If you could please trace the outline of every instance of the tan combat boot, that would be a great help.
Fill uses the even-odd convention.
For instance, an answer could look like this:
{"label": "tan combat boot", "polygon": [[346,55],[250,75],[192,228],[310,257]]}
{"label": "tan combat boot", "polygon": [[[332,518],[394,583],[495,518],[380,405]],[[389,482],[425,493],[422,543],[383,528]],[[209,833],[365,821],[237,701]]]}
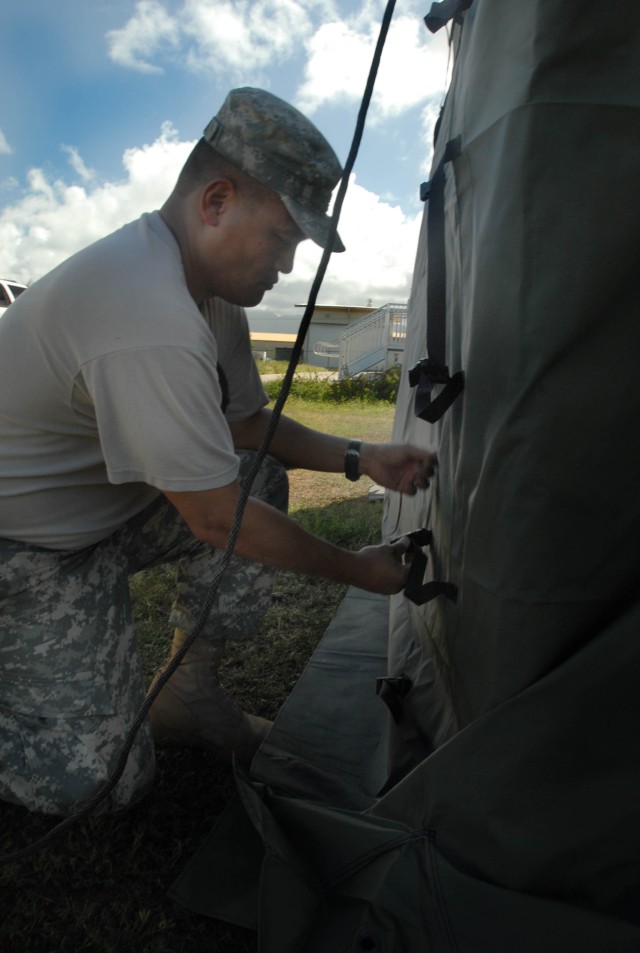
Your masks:
{"label": "tan combat boot", "polygon": [[[249,765],[255,753],[271,728],[272,722],[260,717],[247,714],[224,690],[218,682],[218,668],[224,653],[224,642],[215,642],[200,634],[189,651],[151,706],[149,718],[155,743],[162,747],[196,747],[211,751],[225,761],[230,761],[232,753],[245,765]],[[187,637],[187,633],[176,628],[171,648],[170,661]],[[159,672],[153,679],[149,691],[153,689],[159,677]]]}

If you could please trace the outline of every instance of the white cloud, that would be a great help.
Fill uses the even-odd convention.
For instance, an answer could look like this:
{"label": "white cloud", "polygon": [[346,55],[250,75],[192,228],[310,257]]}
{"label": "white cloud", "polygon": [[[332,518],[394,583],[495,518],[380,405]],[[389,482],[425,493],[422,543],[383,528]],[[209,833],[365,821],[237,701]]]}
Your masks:
{"label": "white cloud", "polygon": [[[167,122],[158,138],[151,144],[126,150],[123,156],[124,177],[121,181],[98,183],[94,180],[78,185],[70,185],[60,179],[50,180],[40,168],[29,171],[27,189],[20,200],[0,212],[0,258],[6,271],[19,280],[36,279],[76,251],[149,210],[159,207],[170,192],[180,169],[194,143],[178,141],[174,129]],[[347,246],[346,253],[332,256],[320,296],[323,303],[382,304],[388,301],[406,301],[410,288],[421,209],[412,217],[404,215],[399,207],[385,202],[352,179],[342,211],[340,232]],[[307,300],[314,275],[322,254],[321,249],[308,241],[300,245],[294,273],[284,277],[263,303],[261,310],[268,312],[286,312],[299,318],[294,306]]]}
{"label": "white cloud", "polygon": [[384,303],[393,291],[393,300],[405,301],[409,293],[422,208],[417,206],[415,216],[406,216],[399,206],[386,203],[373,193],[359,186],[353,176],[341,216],[340,233],[347,248],[347,252],[332,257],[329,278],[338,287],[348,282],[359,295],[372,298],[378,303]]}
{"label": "white cloud", "polygon": [[[305,52],[307,57],[305,75],[296,100],[303,109],[312,112],[325,102],[360,100],[380,27],[382,0],[365,0],[357,6],[328,0],[183,0],[171,7],[168,0],[139,0],[133,15],[123,27],[106,34],[111,59],[123,67],[148,72],[161,72],[163,63],[171,61],[195,72],[210,72],[227,78],[230,84],[263,80],[268,67],[289,61]],[[410,0],[400,15],[396,12],[390,26],[376,86],[373,116],[395,116],[441,91],[446,73],[446,35],[431,36],[423,24],[420,5]]]}
{"label": "white cloud", "polygon": [[[372,104],[372,120],[397,115],[441,93],[444,88],[447,58],[446,37],[429,35],[418,17],[400,16],[392,21],[379,68]],[[324,103],[357,101],[362,97],[379,29],[376,19],[366,21],[360,16],[349,20],[339,20],[323,24],[307,42],[307,60],[304,80],[298,92],[297,101],[303,110],[312,113]]]}
{"label": "white cloud", "polygon": [[[123,156],[124,178],[116,182],[96,182],[94,178],[86,181],[82,186],[70,185],[61,179],[50,180],[41,169],[31,169],[27,177],[28,187],[19,200],[4,208],[0,214],[0,258],[4,269],[18,280],[36,279],[73,253],[147,211],[159,207],[173,188],[178,173],[194,143],[178,141],[173,127],[166,123],[157,139],[151,144],[126,150]],[[85,167],[76,152],[78,166]]]}
{"label": "white cloud", "polygon": [[69,155],[69,163],[79,177],[86,182],[90,181],[95,175],[94,171],[88,168],[81,157],[77,148],[72,146],[62,145],[61,149]]}
{"label": "white cloud", "polygon": [[12,150],[2,130],[0,128],[0,154],[11,154]]}
{"label": "white cloud", "polygon": [[139,0],[133,15],[123,27],[106,34],[110,57],[121,66],[147,72],[159,72],[162,68],[157,62],[169,58],[194,71],[210,71],[236,80],[244,75],[255,77],[257,71],[292,57],[299,51],[302,40],[314,31],[313,10],[319,10],[321,16],[329,16],[334,7],[330,0],[204,0],[183,0],[172,14],[160,0]]}
{"label": "white cloud", "polygon": [[213,4],[199,0],[185,0],[182,14],[184,38],[188,45],[187,65],[194,69],[209,69],[219,74],[231,68],[235,77],[247,70],[254,72],[290,57],[295,53],[302,38],[312,31],[312,22],[304,5],[294,0],[230,0]]}
{"label": "white cloud", "polygon": [[167,13],[163,5],[155,0],[138,0],[134,16],[121,28],[110,31],[107,35],[107,42],[111,58],[120,65],[143,72],[160,72],[161,68],[149,62],[156,54],[175,49],[179,42],[180,30],[179,21]]}
{"label": "white cloud", "polygon": [[[398,206],[386,203],[373,193],[360,186],[352,175],[341,215],[339,231],[347,250],[331,257],[318,300],[325,304],[366,305],[370,299],[376,307],[389,302],[405,303],[409,297],[422,210],[417,206],[415,216],[406,216]],[[293,305],[306,302],[323,251],[308,240],[300,245],[292,274],[282,277],[275,289],[264,299],[261,309],[281,312],[290,311]]]}

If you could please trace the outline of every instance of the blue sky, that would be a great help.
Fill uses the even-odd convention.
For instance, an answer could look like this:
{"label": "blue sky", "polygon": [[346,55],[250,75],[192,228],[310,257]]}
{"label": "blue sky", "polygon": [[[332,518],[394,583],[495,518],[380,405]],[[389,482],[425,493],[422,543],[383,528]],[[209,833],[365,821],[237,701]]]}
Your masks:
{"label": "blue sky", "polygon": [[[380,0],[63,0],[55,5],[43,0],[23,0],[4,7],[0,17],[3,45],[0,97],[0,274],[20,280],[34,280],[70,254],[164,201],[188,152],[231,88],[244,85],[262,86],[296,105],[314,121],[345,161],[384,6]],[[398,0],[356,169],[343,210],[340,232],[349,250],[333,257],[319,299],[324,303],[379,304],[408,297],[422,206],[418,197],[419,184],[428,176],[433,126],[446,82],[448,47],[444,30],[433,38],[422,22],[428,6],[423,0]],[[305,301],[321,252],[308,241],[300,247],[295,270],[267,296],[251,322],[282,315],[282,330],[301,314],[294,306]]]}

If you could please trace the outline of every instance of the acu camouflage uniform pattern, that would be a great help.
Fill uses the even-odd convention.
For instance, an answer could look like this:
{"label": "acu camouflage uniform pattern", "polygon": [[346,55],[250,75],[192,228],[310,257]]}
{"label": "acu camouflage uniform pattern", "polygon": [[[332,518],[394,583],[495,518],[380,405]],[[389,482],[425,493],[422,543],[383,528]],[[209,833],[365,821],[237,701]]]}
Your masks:
{"label": "acu camouflage uniform pattern", "polygon": [[[174,508],[162,496],[109,538],[84,550],[75,552],[54,551],[0,539],[0,798],[48,814],[70,814],[80,801],[92,795],[112,772],[128,730],[144,700],[145,693],[131,613],[128,578],[134,572],[170,561],[179,561],[177,598],[171,616],[171,624],[189,631],[195,623],[221,560],[221,552],[195,539]],[[257,631],[270,600],[274,571],[233,555],[221,582],[202,637],[221,641],[252,637]],[[138,733],[123,776],[103,806],[103,810],[118,810],[140,799],[152,784],[155,762],[151,733],[146,722]],[[288,480],[283,466],[267,456],[253,484],[251,495],[284,511],[288,502]],[[241,451],[240,480],[245,476],[255,454]]]}

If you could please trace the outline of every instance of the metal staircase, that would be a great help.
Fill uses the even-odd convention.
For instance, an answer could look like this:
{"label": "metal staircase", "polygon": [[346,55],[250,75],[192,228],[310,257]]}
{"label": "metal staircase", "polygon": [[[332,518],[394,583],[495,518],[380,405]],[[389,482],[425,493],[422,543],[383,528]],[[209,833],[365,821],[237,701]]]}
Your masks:
{"label": "metal staircase", "polygon": [[349,326],[341,335],[340,342],[339,379],[367,371],[385,370],[399,361],[399,356],[405,349],[407,321],[407,306],[398,304],[386,304],[379,309]]}

